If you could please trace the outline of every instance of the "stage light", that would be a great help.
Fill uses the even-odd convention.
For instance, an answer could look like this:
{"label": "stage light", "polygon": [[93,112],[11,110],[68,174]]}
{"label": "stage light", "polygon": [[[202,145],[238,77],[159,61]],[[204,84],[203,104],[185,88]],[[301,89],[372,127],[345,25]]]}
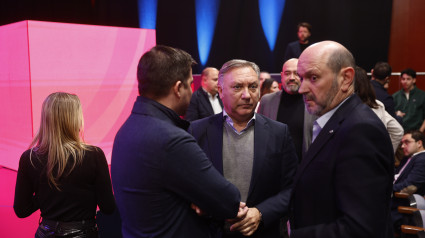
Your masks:
{"label": "stage light", "polygon": [[259,0],[258,2],[259,6],[260,16],[262,27],[268,43],[270,50],[273,51],[275,46],[276,41],[283,12],[285,5],[285,0]]}
{"label": "stage light", "polygon": [[155,29],[156,27],[157,6],[157,0],[138,0],[139,23],[139,28],[149,29]]}
{"label": "stage light", "polygon": [[200,60],[201,65],[204,66],[207,62],[209,55],[214,34],[216,23],[220,2],[220,0],[196,0],[195,4],[196,16],[197,37],[198,43],[198,49]]}

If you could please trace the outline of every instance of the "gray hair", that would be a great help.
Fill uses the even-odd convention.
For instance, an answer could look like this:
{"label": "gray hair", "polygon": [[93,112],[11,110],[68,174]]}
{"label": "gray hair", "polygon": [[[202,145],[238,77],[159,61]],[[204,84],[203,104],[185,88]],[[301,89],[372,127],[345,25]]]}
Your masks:
{"label": "gray hair", "polygon": [[222,88],[224,81],[224,75],[228,72],[234,69],[238,68],[242,68],[249,67],[253,69],[256,73],[257,74],[257,78],[259,78],[260,72],[259,66],[254,63],[249,61],[238,59],[235,59],[225,62],[219,71],[218,79],[218,83]]}

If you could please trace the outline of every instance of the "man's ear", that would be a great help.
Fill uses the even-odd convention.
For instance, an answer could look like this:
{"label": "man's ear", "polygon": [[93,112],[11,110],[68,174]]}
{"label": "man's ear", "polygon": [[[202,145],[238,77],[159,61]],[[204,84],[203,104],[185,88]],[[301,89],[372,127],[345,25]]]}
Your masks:
{"label": "man's ear", "polygon": [[349,89],[353,84],[355,72],[354,68],[350,67],[346,67],[346,68],[341,69],[342,82],[341,83],[341,88],[343,92],[347,92]]}
{"label": "man's ear", "polygon": [[424,145],[423,146],[422,140],[415,141],[420,144],[419,145],[422,149]]}
{"label": "man's ear", "polygon": [[218,90],[219,95],[220,99],[224,99],[222,97],[222,88],[220,84],[217,84]]}
{"label": "man's ear", "polygon": [[172,88],[173,88],[173,92],[176,96],[177,97],[180,99],[181,96],[180,91],[181,87],[183,87],[184,86],[180,80],[178,80],[174,85]]}

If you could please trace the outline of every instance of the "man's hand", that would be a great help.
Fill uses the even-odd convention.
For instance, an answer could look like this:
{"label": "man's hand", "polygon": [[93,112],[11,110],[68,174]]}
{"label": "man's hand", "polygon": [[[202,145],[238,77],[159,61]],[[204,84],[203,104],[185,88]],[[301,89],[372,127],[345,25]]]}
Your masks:
{"label": "man's hand", "polygon": [[196,213],[196,214],[200,216],[204,216],[205,214],[198,206],[192,203],[191,206],[191,207]]}
{"label": "man's hand", "polygon": [[231,231],[239,231],[242,235],[246,236],[250,236],[251,235],[257,230],[261,220],[261,214],[260,212],[257,208],[253,207],[252,208],[248,208],[248,211],[245,217],[241,220],[233,224],[230,228]]}
{"label": "man's hand", "polygon": [[404,117],[406,113],[404,113],[398,110],[397,112],[396,110],[396,115],[400,117]]}
{"label": "man's hand", "polygon": [[227,222],[232,224],[243,219],[246,215],[248,211],[248,208],[244,202],[240,202],[239,210],[237,215],[236,217],[232,219],[228,219],[226,220]]}
{"label": "man's hand", "polygon": [[414,194],[417,190],[417,187],[414,185],[410,185],[406,187],[401,190],[400,192],[409,194],[410,195]]}

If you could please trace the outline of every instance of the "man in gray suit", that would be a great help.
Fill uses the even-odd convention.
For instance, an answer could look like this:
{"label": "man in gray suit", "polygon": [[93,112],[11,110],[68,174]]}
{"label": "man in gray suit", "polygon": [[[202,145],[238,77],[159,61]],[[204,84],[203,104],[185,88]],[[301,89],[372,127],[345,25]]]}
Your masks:
{"label": "man in gray suit", "polygon": [[297,72],[298,59],[292,58],[285,62],[282,67],[281,78],[282,86],[284,90],[262,96],[258,112],[270,118],[286,124],[288,125],[290,133],[294,142],[297,155],[300,161],[303,154],[307,151],[308,147],[311,143],[312,126],[316,116],[310,114],[306,111],[303,100],[302,95],[298,93],[301,82]]}

